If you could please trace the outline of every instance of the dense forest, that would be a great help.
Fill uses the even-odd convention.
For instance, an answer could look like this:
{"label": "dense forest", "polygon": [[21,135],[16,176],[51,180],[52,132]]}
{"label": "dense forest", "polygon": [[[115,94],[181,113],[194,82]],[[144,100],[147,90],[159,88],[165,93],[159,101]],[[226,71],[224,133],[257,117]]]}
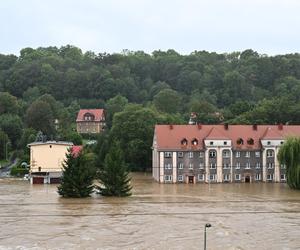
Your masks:
{"label": "dense forest", "polygon": [[223,54],[211,53],[204,51],[196,51],[188,55],[181,55],[174,50],[158,51],[148,54],[141,51],[132,52],[126,50],[118,54],[94,53],[89,51],[84,53],[77,47],[68,45],[60,48],[54,47],[32,49],[28,48],[20,50],[20,56],[0,54],[0,159],[6,158],[8,152],[13,156],[28,160],[27,143],[34,141],[39,130],[49,139],[70,140],[77,144],[82,143],[82,137],[75,132],[76,114],[80,108],[105,108],[107,112],[107,132],[98,139],[97,149],[103,155],[110,140],[118,140],[125,152],[127,162],[134,170],[149,167],[151,160],[151,147],[154,123],[188,123],[191,111],[197,114],[197,122],[203,123],[258,124],[274,124],[279,123],[300,124],[300,54],[292,54],[272,56],[261,55],[252,50]]}

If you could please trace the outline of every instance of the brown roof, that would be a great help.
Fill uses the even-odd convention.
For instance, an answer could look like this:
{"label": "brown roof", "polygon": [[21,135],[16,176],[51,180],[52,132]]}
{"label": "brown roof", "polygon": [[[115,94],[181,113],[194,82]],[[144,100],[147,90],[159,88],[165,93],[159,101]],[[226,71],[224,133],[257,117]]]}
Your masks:
{"label": "brown roof", "polygon": [[94,115],[95,119],[95,120],[92,121],[101,121],[104,116],[104,109],[80,109],[78,113],[76,121],[78,122],[79,121],[84,121],[84,115],[86,114],[90,114]]}
{"label": "brown roof", "polygon": [[[255,130],[254,125],[228,125],[228,128],[224,125],[156,125],[155,130],[157,145],[158,149],[176,149],[181,150],[195,149],[195,150],[204,148],[204,139],[219,140],[232,140],[232,147],[243,150],[250,149],[261,149],[260,139],[283,139],[288,136],[300,136],[300,125],[257,125]],[[197,146],[192,145],[191,141],[196,138],[199,142]],[[185,146],[181,143],[184,138],[188,141],[187,145]],[[243,144],[237,144],[240,139],[242,138]],[[253,139],[253,144],[249,143],[250,139]]]}

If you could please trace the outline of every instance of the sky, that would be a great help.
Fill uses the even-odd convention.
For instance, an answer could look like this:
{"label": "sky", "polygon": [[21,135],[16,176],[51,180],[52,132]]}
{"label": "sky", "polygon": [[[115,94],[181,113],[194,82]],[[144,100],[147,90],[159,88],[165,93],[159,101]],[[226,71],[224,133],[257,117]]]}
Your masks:
{"label": "sky", "polygon": [[294,0],[0,0],[0,54],[18,54],[21,49],[27,47],[37,48],[38,47],[75,45],[84,51],[105,52],[109,53],[120,52],[125,49],[134,51],[141,50],[150,53],[156,50],[164,50],[173,49],[182,54],[188,54],[196,50],[204,50],[221,53],[252,49],[262,54],[274,55],[300,52],[300,0]]}

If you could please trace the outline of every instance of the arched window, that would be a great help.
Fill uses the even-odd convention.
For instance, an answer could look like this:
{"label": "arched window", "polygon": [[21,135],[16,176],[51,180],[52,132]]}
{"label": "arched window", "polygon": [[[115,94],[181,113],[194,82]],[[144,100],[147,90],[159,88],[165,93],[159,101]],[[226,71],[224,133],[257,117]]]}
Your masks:
{"label": "arched window", "polygon": [[192,145],[196,146],[197,144],[198,146],[198,141],[195,137],[192,141]]}
{"label": "arched window", "polygon": [[243,145],[244,143],[243,139],[242,138],[238,138],[240,139],[237,139],[237,145]]}
{"label": "arched window", "polygon": [[187,139],[185,138],[181,140],[181,144],[182,146],[186,146],[188,143]]}
{"label": "arched window", "polygon": [[210,150],[209,153],[209,158],[216,158],[217,154],[216,150]]}
{"label": "arched window", "polygon": [[274,157],[274,150],[270,149],[268,150],[267,151],[267,157]]}
{"label": "arched window", "polygon": [[253,138],[248,138],[247,143],[249,145],[254,145],[254,141]]}

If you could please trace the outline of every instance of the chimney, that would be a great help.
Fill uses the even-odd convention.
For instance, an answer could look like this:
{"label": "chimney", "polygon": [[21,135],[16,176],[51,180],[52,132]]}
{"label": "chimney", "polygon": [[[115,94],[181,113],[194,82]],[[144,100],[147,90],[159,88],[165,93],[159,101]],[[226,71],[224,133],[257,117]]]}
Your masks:
{"label": "chimney", "polygon": [[229,124],[227,123],[224,124],[224,129],[227,130],[229,129]]}
{"label": "chimney", "polygon": [[197,126],[200,131],[202,129],[202,125],[198,123]]}
{"label": "chimney", "polygon": [[278,125],[278,130],[283,130],[283,124],[281,123],[279,124]]}
{"label": "chimney", "polygon": [[254,124],[253,126],[253,130],[257,130],[257,124]]}
{"label": "chimney", "polygon": [[174,129],[173,128],[173,125],[171,123],[169,126],[170,130]]}

